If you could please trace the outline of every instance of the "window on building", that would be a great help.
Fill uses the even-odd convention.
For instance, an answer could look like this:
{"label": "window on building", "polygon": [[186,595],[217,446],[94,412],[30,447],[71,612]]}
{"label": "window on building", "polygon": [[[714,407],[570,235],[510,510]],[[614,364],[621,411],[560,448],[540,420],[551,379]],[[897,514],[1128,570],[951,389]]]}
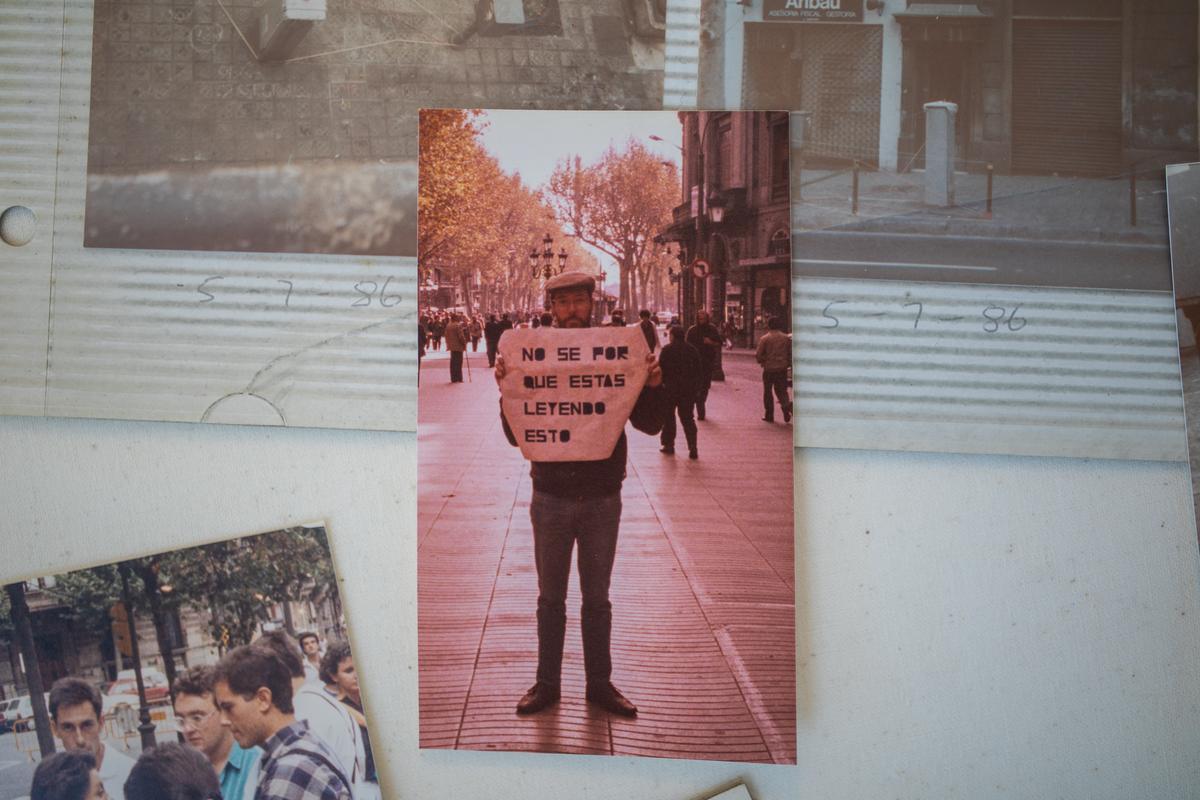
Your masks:
{"label": "window on building", "polygon": [[730,120],[728,118],[717,123],[717,128],[715,132],[717,136],[716,148],[717,168],[715,172],[718,185],[721,189],[729,188],[733,183],[732,129]]}
{"label": "window on building", "polygon": [[781,228],[774,233],[771,238],[769,244],[769,250],[768,254],[772,256],[787,255],[790,251],[790,236],[787,229]]}
{"label": "window on building", "polygon": [[789,179],[790,146],[788,132],[788,127],[786,120],[771,126],[771,200],[786,200],[789,195]]}

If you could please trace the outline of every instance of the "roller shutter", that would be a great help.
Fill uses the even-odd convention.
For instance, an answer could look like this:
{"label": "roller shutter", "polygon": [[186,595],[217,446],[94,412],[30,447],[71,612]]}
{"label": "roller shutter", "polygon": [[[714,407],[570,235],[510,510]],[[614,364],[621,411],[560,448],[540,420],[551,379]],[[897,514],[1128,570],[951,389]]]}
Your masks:
{"label": "roller shutter", "polygon": [[1121,56],[1122,38],[1119,21],[1043,21],[1019,20],[1014,22],[1013,95],[1013,156],[1015,172],[1028,174],[1105,175],[1120,172],[1122,136]]}

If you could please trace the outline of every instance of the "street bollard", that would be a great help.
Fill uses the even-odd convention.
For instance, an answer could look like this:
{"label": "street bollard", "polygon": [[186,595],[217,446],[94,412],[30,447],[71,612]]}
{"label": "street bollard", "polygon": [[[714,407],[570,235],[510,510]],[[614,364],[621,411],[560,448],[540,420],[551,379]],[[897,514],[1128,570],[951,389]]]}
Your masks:
{"label": "street bollard", "polygon": [[859,164],[856,159],[853,164],[852,185],[852,214],[857,215],[859,208]]}
{"label": "street bollard", "polygon": [[1136,165],[1131,170],[1130,174],[1129,189],[1130,215],[1130,223],[1132,227],[1137,227],[1137,188],[1136,184],[1137,178]]}
{"label": "street bollard", "polygon": [[945,101],[937,101],[924,104],[926,123],[924,194],[924,205],[945,208],[955,206],[956,122],[957,104]]}
{"label": "street bollard", "polygon": [[992,219],[993,203],[993,183],[994,167],[992,163],[986,164],[986,205],[985,218]]}

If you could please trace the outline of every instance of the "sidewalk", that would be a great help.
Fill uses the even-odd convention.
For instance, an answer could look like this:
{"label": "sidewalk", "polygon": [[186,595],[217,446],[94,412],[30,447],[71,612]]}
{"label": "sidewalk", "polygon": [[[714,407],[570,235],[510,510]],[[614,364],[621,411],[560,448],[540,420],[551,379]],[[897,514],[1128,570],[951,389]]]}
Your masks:
{"label": "sidewalk", "polygon": [[618,553],[612,582],[614,681],[641,709],[634,721],[610,716],[585,705],[577,577],[571,579],[561,705],[528,718],[515,715],[515,703],[533,682],[536,665],[536,576],[533,563],[528,465],[505,439],[499,424],[497,391],[483,353],[469,354],[473,382],[449,385],[446,359],[426,360],[420,386],[418,550],[421,747],[635,755],[795,764],[795,628],[791,427],[762,422],[760,373],[753,363],[727,364],[728,381],[712,388],[708,421],[700,423],[699,462],[658,453],[659,440],[628,429],[630,454]]}
{"label": "sidewalk", "polygon": [[1139,173],[1137,183],[1137,226],[1130,224],[1130,183],[1127,177],[1108,179],[1043,176],[994,175],[992,215],[986,216],[986,174],[956,173],[956,206],[947,209],[924,206],[924,172],[903,173],[859,171],[859,214],[851,213],[852,175],[849,170],[794,169],[792,187],[793,231],[826,230],[935,235],[981,236],[1049,240],[1166,244],[1165,178],[1162,170]]}

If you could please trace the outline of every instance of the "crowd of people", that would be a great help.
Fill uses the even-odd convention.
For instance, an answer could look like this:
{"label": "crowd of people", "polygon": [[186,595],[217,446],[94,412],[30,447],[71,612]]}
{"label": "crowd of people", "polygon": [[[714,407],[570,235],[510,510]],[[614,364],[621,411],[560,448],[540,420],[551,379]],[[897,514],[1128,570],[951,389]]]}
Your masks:
{"label": "crowd of people", "polygon": [[333,641],[322,651],[318,635],[304,632],[298,642],[284,631],[271,631],[250,644],[232,649],[216,665],[193,667],[178,675],[172,687],[173,709],[182,741],[161,744],[144,750],[136,761],[103,740],[103,697],[94,685],[73,676],[54,682],[48,700],[52,732],[64,749],[41,760],[34,772],[30,800],[376,800],[381,797],[353,656],[347,642]]}
{"label": "crowd of people", "polygon": [[[676,316],[667,323],[665,345],[661,342],[655,315],[643,308],[637,322],[645,337],[651,354],[661,349],[659,357],[670,406],[661,430],[661,452],[674,456],[678,426],[683,428],[690,459],[699,459],[697,422],[707,419],[707,400],[721,349],[740,339],[742,331],[731,317],[719,329],[706,310],[696,311],[696,322],[685,330]],[[551,312],[507,313],[469,316],[453,312],[424,314],[419,319],[419,357],[423,358],[427,350],[441,350],[443,339],[450,354],[450,383],[463,382],[463,365],[468,342],[476,353],[480,339],[484,341],[489,367],[495,367],[499,341],[504,331],[514,328],[552,326],[556,323]],[[788,393],[791,344],[780,319],[772,317],[765,320],[767,331],[756,344],[756,358],[763,371],[763,421],[774,423],[776,400],[786,424],[791,421],[792,406]],[[621,327],[628,325],[623,311],[616,309],[607,325]]]}

